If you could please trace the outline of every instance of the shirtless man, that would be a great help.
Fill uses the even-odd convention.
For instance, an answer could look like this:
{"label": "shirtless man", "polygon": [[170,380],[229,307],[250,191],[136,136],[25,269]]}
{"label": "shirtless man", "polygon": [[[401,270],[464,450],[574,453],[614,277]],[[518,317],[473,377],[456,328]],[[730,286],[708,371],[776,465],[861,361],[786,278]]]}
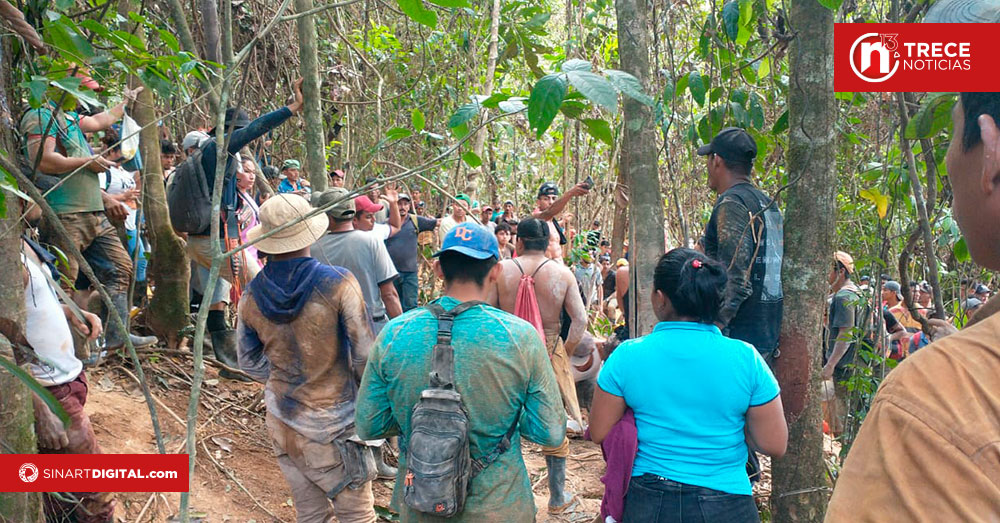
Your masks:
{"label": "shirtless man", "polygon": [[536,207],[532,212],[533,217],[546,222],[550,229],[556,228],[549,238],[549,243],[544,252],[548,258],[562,262],[562,246],[568,243],[562,228],[556,219],[564,210],[573,197],[585,195],[589,193],[588,185],[583,182],[577,184],[567,191],[564,195],[560,196],[558,186],[552,182],[545,182],[540,186],[537,196]]}
{"label": "shirtless man", "polygon": [[[523,275],[531,275],[534,280],[534,289],[541,318],[542,333],[565,405],[571,417],[583,424],[568,355],[572,353],[587,328],[587,314],[573,274],[567,267],[546,257],[545,251],[550,244],[550,231],[545,221],[532,218],[519,222],[516,244],[517,258],[501,261],[501,274],[490,294],[490,303],[514,314],[520,281]],[[578,499],[572,494],[565,491],[566,458],[569,453],[568,440],[564,438],[562,445],[553,448],[543,447],[549,474],[550,498],[548,508],[549,514],[566,514],[573,511]],[[564,308],[573,321],[564,345],[560,336],[560,315]]]}

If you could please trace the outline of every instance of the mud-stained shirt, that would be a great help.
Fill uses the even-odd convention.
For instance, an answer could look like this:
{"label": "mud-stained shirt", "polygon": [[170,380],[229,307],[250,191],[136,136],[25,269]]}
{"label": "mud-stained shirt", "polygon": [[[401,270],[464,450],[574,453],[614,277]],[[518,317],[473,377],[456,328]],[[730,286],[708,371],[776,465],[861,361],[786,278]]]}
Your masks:
{"label": "mud-stained shirt", "polygon": [[268,412],[305,437],[321,443],[332,441],[353,423],[358,380],[362,374],[373,340],[371,323],[358,282],[347,269],[322,264],[311,258],[298,258],[293,260],[271,261],[260,272],[244,293],[239,306],[238,337],[238,356],[241,369],[258,381],[265,382],[265,404]]}
{"label": "mud-stained shirt", "polygon": [[[562,400],[546,350],[532,326],[519,318],[493,307],[482,305],[470,309],[456,318],[453,327],[455,385],[469,414],[470,451],[473,458],[480,458],[494,449],[519,413],[519,429],[511,440],[511,448],[471,481],[464,511],[448,521],[489,522],[534,522],[535,506],[527,472],[521,454],[521,436],[542,446],[559,446],[564,439],[566,418]],[[357,407],[356,426],[359,436],[369,439],[398,435],[401,451],[397,485],[401,485],[405,474],[411,411],[429,382],[433,347],[436,340],[437,322],[428,309],[418,308],[391,320],[376,338],[362,382]],[[441,521],[410,510],[402,502],[402,488],[395,488],[392,507],[401,513],[402,521]],[[445,297],[438,302],[448,311],[459,304],[456,299]]]}

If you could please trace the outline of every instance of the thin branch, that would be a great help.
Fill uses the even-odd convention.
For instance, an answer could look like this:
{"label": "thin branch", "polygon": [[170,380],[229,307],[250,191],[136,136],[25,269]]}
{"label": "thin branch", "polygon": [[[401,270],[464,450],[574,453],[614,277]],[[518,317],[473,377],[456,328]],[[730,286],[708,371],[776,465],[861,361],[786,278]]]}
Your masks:
{"label": "thin branch", "polygon": [[279,21],[284,22],[296,20],[300,18],[318,13],[331,9],[343,7],[351,5],[359,2],[362,0],[348,0],[344,2],[323,5],[292,15],[287,15],[280,17]]}

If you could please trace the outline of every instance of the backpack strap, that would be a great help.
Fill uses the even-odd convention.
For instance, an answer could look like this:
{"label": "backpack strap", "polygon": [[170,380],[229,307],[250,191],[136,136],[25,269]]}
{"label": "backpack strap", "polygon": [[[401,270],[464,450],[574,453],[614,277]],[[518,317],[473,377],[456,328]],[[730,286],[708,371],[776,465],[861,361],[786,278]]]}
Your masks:
{"label": "backpack strap", "polygon": [[548,263],[552,259],[546,258],[542,263],[538,265],[534,271],[532,272],[531,277],[534,278],[534,277],[542,267]]}
{"label": "backpack strap", "polygon": [[524,273],[524,272],[522,267],[517,259],[512,259],[513,263],[516,265],[520,272],[523,277]]}
{"label": "backpack strap", "polygon": [[433,350],[432,361],[432,370],[430,374],[430,386],[434,388],[454,389],[454,353],[451,343],[454,318],[473,307],[487,304],[482,301],[472,300],[474,301],[463,302],[450,310],[446,310],[438,303],[427,304],[426,308],[434,315],[438,323],[437,340]]}
{"label": "backpack strap", "polygon": [[509,428],[495,448],[489,454],[477,459],[472,459],[471,475],[470,479],[475,477],[496,460],[511,447],[511,441],[517,428],[522,411],[520,407]]}

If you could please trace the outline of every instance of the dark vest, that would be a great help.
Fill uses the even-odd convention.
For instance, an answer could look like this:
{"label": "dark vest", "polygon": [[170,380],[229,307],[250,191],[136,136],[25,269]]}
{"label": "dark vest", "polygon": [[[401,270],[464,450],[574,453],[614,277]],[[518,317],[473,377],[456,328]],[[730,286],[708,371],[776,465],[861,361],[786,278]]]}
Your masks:
{"label": "dark vest", "polygon": [[[756,254],[752,262],[750,278],[753,293],[742,304],[736,315],[730,321],[725,332],[730,337],[751,343],[764,355],[777,348],[782,318],[782,306],[783,294],[781,280],[781,269],[783,254],[783,218],[776,205],[771,205],[771,199],[750,183],[739,183],[720,195],[716,201],[716,206],[725,200],[735,200],[745,206],[754,218],[751,229],[748,233],[755,237],[754,231],[761,231],[760,239],[755,246]],[[731,260],[718,260],[718,236],[716,214],[714,210],[704,235],[705,254],[728,266]]]}

